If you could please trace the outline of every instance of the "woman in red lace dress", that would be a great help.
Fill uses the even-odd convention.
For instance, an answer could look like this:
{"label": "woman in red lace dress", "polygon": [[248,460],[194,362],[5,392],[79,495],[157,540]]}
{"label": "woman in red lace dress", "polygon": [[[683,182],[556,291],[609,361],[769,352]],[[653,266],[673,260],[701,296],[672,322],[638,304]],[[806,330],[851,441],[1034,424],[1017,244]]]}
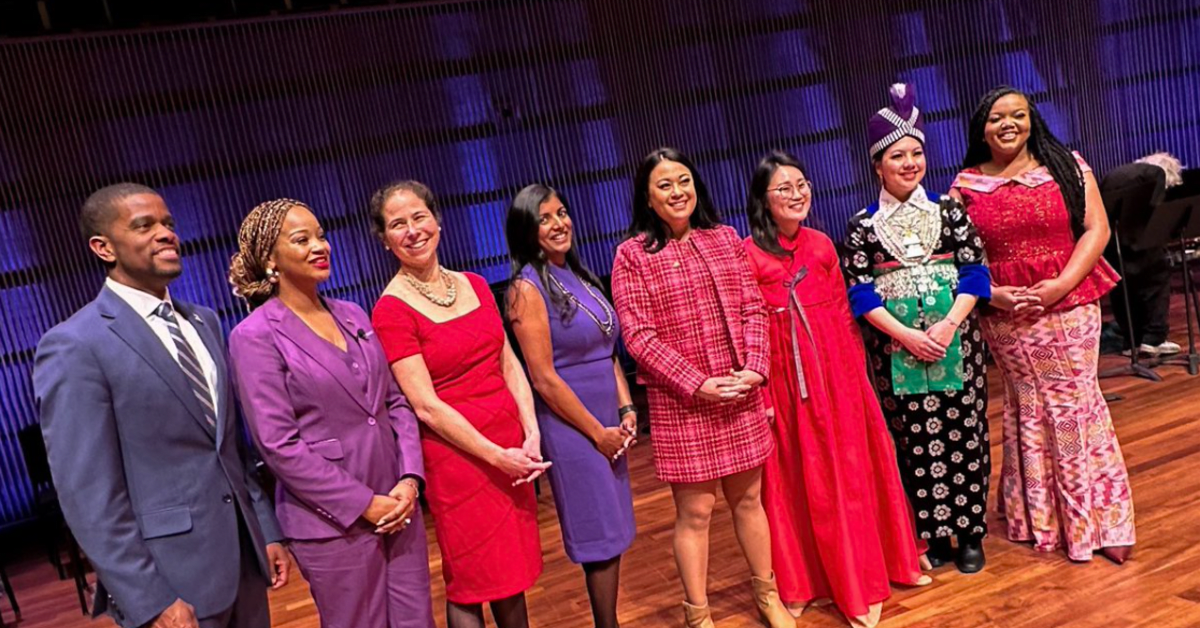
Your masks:
{"label": "woman in red lace dress", "polygon": [[1128,476],[1110,414],[1097,380],[1101,316],[1098,300],[1115,286],[1118,276],[1101,257],[1110,233],[1095,177],[1082,157],[1067,150],[1051,133],[1032,102],[1015,89],[1000,88],[986,95],[971,120],[965,169],[954,180],[952,193],[962,200],[985,245],[994,284],[990,308],[982,318],[985,336],[1005,381],[1001,504],[1010,541],[1032,541],[1037,550],[1049,552],[1064,547],[1071,560],[1088,561],[1096,550],[1117,563],[1125,562],[1135,541],[1134,512]]}
{"label": "woman in red lace dress", "polygon": [[534,491],[531,482],[551,465],[542,459],[538,426],[531,392],[522,368],[508,344],[496,303],[485,280],[477,274],[450,272],[439,265],[437,251],[441,229],[436,201],[426,185],[409,181],[389,185],[376,193],[371,202],[372,226],[402,266],[375,306],[372,320],[397,381],[422,422],[421,436],[426,470],[427,497],[442,558],[442,569],[446,587],[448,625],[452,628],[484,628],[482,603],[488,602],[500,628],[528,627],[524,594],[542,572],[542,561]]}
{"label": "woman in red lace dress", "polygon": [[884,600],[891,596],[890,581],[910,585],[928,584],[931,578],[920,573],[912,517],[898,468],[895,447],[867,371],[863,341],[852,314],[837,251],[827,235],[801,225],[811,208],[811,188],[799,161],[783,152],[773,152],[762,160],[750,184],[747,212],[753,235],[744,241],[750,264],[767,305],[770,333],[771,378],[766,389],[775,414],[776,450],[764,465],[763,498],[771,528],[772,556],[782,599],[795,617],[814,600],[832,600],[853,626],[875,626]]}

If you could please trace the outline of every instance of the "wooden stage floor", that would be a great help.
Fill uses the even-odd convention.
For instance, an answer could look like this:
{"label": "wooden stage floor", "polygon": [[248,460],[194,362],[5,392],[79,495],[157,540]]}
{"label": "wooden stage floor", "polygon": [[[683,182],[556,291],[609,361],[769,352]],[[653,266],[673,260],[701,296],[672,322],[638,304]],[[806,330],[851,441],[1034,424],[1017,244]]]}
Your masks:
{"label": "wooden stage floor", "polygon": [[[989,564],[984,572],[966,577],[949,566],[933,573],[935,584],[919,589],[897,589],[885,604],[882,625],[887,628],[922,627],[961,628],[1000,626],[1008,628],[1093,627],[1200,627],[1200,445],[1200,377],[1190,378],[1182,367],[1160,366],[1162,384],[1129,377],[1103,380],[1104,391],[1125,397],[1110,405],[1132,477],[1139,541],[1132,559],[1121,568],[1099,557],[1087,565],[1070,563],[1063,554],[1038,554],[1029,546],[1007,542],[993,514],[993,535],[985,541]],[[619,618],[624,628],[681,626],[681,590],[674,568],[671,545],[673,510],[669,488],[654,478],[648,443],[642,443],[631,454],[638,536],[623,564]],[[591,624],[581,570],[565,558],[551,496],[543,491],[539,506],[546,571],[528,596],[532,624],[540,628],[587,628]],[[58,582],[50,565],[34,547],[9,571],[23,611],[20,628],[68,628],[112,625],[106,618],[93,624],[80,615],[71,582]],[[709,599],[721,628],[761,626],[754,611],[745,563],[741,557],[724,504],[714,518]],[[316,628],[319,623],[305,584],[298,580],[271,597],[275,628]],[[997,373],[991,373],[992,400],[989,410],[993,438],[994,473],[999,474],[1000,399]],[[819,609],[805,613],[797,626],[846,626],[835,611]],[[443,597],[436,546],[432,544],[435,606],[441,626]],[[1174,329],[1183,330],[1182,303],[1175,298]],[[0,600],[0,610],[11,626],[13,615],[7,600]],[[1104,366],[1121,363],[1116,356],[1105,356]],[[993,477],[992,512],[998,484]],[[1182,345],[1183,333],[1172,334]]]}

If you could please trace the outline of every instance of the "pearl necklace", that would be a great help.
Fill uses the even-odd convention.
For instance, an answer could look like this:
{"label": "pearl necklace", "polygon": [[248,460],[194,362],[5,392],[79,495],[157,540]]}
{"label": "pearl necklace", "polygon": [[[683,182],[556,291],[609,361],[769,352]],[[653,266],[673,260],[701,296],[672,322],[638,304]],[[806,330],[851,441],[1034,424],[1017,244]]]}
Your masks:
{"label": "pearl necklace", "polygon": [[446,289],[446,297],[439,297],[435,294],[429,284],[436,282],[425,283],[418,280],[413,276],[401,270],[400,273],[403,276],[410,286],[431,302],[441,307],[451,307],[456,301],[457,296],[456,283],[452,275],[445,269],[439,266],[440,277]]}
{"label": "pearl necklace", "polygon": [[585,291],[600,305],[604,312],[606,320],[602,321],[573,294],[554,276],[552,272],[546,272],[548,276],[558,290],[578,309],[583,311],[595,323],[606,338],[612,337],[615,326],[615,314],[605,299],[594,291],[588,282],[580,279],[580,283],[584,286]]}

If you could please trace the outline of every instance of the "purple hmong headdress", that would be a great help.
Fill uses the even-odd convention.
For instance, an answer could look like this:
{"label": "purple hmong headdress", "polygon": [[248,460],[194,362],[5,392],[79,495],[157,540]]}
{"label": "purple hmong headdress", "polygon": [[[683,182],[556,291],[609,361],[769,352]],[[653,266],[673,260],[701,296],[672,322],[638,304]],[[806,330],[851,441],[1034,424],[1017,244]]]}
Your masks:
{"label": "purple hmong headdress", "polygon": [[924,144],[923,122],[920,111],[915,105],[915,90],[911,84],[898,83],[892,85],[889,91],[892,102],[890,106],[881,109],[872,116],[868,123],[868,138],[870,145],[869,154],[873,156],[905,136],[912,136]]}

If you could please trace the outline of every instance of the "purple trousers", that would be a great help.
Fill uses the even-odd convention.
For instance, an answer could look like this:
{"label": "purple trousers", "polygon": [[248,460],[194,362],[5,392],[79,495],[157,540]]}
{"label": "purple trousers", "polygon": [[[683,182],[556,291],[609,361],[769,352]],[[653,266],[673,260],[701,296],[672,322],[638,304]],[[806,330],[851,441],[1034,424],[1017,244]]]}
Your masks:
{"label": "purple trousers", "polygon": [[346,536],[328,540],[292,541],[291,548],[302,574],[308,582],[319,613],[322,628],[435,628],[433,620],[426,534],[419,508],[412,516],[412,523],[403,531],[393,535],[377,535],[365,528],[356,528]]}

